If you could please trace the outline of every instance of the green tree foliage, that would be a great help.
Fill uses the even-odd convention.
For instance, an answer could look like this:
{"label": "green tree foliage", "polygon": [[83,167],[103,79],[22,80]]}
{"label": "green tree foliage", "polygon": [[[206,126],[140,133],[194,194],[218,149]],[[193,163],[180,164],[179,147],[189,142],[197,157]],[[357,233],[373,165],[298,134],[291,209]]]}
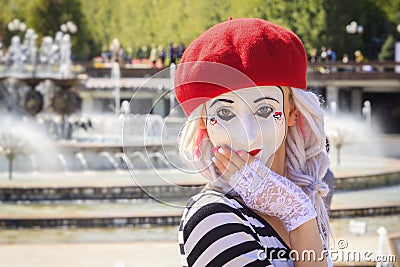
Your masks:
{"label": "green tree foliage", "polygon": [[[18,19],[22,22],[27,23],[32,3],[31,1],[19,0],[2,0],[0,3],[0,41],[7,47],[10,43],[11,37],[19,33],[16,32],[10,32],[7,27],[8,23],[12,22],[14,19]],[[22,37],[22,33],[18,34]],[[26,25],[29,27],[29,24]]]}
{"label": "green tree foliage", "polygon": [[394,60],[395,50],[395,44],[396,42],[394,37],[392,36],[394,35],[390,35],[386,40],[383,46],[382,47],[381,51],[378,56],[379,61],[392,61]]}
{"label": "green tree foliage", "polygon": [[387,16],[389,22],[399,24],[400,22],[400,0],[389,0],[391,1],[383,0],[376,0],[376,5],[382,8],[380,9],[383,11],[384,11]]}
{"label": "green tree foliage", "polygon": [[[332,47],[337,53],[339,58],[343,53],[352,55],[356,49],[360,49],[370,60],[376,58],[384,41],[391,34],[396,34],[395,29],[400,22],[400,0],[355,0],[351,1],[343,0],[234,0],[227,1],[221,0],[203,0],[199,1],[181,0],[18,0],[2,0],[0,4],[0,38],[9,41],[11,35],[6,28],[8,22],[15,18],[26,21],[29,27],[33,27],[41,35],[53,35],[58,31],[61,24],[69,20],[78,25],[78,33],[72,36],[73,44],[73,53],[77,55],[82,59],[88,59],[108,49],[113,39],[117,37],[127,52],[134,56],[141,47],[155,44],[167,47],[171,42],[188,44],[202,32],[213,25],[226,20],[230,17],[236,18],[243,17],[256,17],[269,20],[289,28],[298,34],[302,40],[308,52],[321,46]],[[364,27],[364,33],[353,35],[346,33],[346,25],[355,20]]]}
{"label": "green tree foliage", "polygon": [[[375,0],[355,0],[351,1],[343,0],[326,0],[324,3],[324,9],[327,13],[326,28],[323,34],[326,38],[326,45],[330,46],[336,50],[339,56],[346,53],[352,56],[355,50],[361,50],[366,57],[370,59],[375,59],[379,51],[379,48],[383,43],[387,35],[387,30],[385,29],[386,17],[380,6],[378,6]],[[356,21],[358,24],[363,26],[363,33],[351,34],[346,32],[346,25],[350,24],[352,21]]]}
{"label": "green tree foliage", "polygon": [[323,45],[327,38],[323,35],[325,27],[326,19],[326,13],[323,7],[323,0],[298,0],[296,1],[288,1],[288,5],[286,13],[286,17],[289,17],[288,23],[288,27],[298,34],[305,46],[306,50],[310,53],[314,47],[319,47]]}
{"label": "green tree foliage", "polygon": [[54,37],[59,30],[60,32],[60,26],[64,23],[71,21],[75,23],[78,28],[78,32],[71,38],[72,42],[72,52],[79,57],[91,56],[91,46],[94,42],[90,36],[90,32],[87,28],[86,18],[84,17],[82,8],[81,7],[81,0],[35,0],[32,6],[29,19],[29,23],[41,37],[48,35]]}

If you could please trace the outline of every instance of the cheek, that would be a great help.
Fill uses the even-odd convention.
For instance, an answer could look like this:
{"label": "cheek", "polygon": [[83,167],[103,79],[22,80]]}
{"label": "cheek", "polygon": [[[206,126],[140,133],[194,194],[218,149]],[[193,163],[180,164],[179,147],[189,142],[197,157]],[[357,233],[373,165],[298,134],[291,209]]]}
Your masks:
{"label": "cheek", "polygon": [[286,122],[285,117],[283,111],[278,111],[280,110],[276,111],[272,114],[274,129],[273,133],[274,137],[274,144],[275,142],[274,152],[280,147],[284,139],[286,131]]}
{"label": "cheek", "polygon": [[231,146],[234,136],[232,136],[233,130],[231,129],[235,128],[234,123],[231,122],[227,123],[227,122],[220,119],[215,118],[211,118],[210,120],[209,118],[207,125],[207,129],[208,135],[210,139],[214,146],[222,145],[226,145]]}
{"label": "cheek", "polygon": [[283,112],[279,111],[275,111],[269,119],[264,120],[262,125],[260,121],[262,136],[262,143],[261,147],[263,148],[261,155],[258,155],[258,157],[262,162],[266,163],[269,159],[278,149],[282,144],[284,140],[285,134],[285,118]]}
{"label": "cheek", "polygon": [[284,115],[282,111],[275,111],[272,115],[274,121],[275,127],[285,127],[285,119]]}

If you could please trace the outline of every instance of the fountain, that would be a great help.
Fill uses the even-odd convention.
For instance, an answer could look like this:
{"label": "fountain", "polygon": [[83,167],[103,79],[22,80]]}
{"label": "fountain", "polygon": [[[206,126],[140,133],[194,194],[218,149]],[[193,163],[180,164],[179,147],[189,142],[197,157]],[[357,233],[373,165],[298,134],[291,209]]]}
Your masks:
{"label": "fountain", "polygon": [[[325,119],[326,133],[329,143],[334,149],[335,155],[330,157],[335,160],[337,168],[343,163],[341,159],[342,149],[353,150],[355,156],[363,154],[372,156],[373,155],[378,156],[382,155],[381,147],[379,143],[379,130],[371,128],[370,114],[371,114],[369,101],[366,101],[365,105],[362,111],[365,115],[366,121],[360,120],[360,117],[349,113],[342,113],[338,112],[336,102],[334,101],[330,103],[330,112],[327,113]],[[371,145],[371,140],[375,140],[375,144]],[[346,152],[349,154],[350,150]]]}
{"label": "fountain", "polygon": [[50,35],[44,37],[40,46],[39,55],[36,43],[38,37],[33,29],[27,29],[22,43],[19,36],[12,37],[10,46],[8,50],[9,57],[2,56],[2,61],[6,62],[7,68],[4,68],[1,74],[1,78],[32,79],[40,79],[41,82],[45,79],[68,79],[75,78],[75,74],[72,69],[71,58],[71,44],[70,35],[61,32],[57,32],[53,43],[53,39]]}
{"label": "fountain", "polygon": [[28,150],[27,145],[22,139],[15,136],[14,134],[10,133],[3,133],[0,137],[0,153],[4,155],[8,162],[9,179],[12,180],[13,165],[14,158],[20,155],[29,154]]}
{"label": "fountain", "polygon": [[[49,118],[49,114],[39,115],[34,119],[28,117],[20,118],[13,116],[0,116],[0,134],[16,136],[21,139],[21,143],[32,148],[29,154],[25,153],[16,153],[17,158],[14,164],[16,172],[26,173],[55,171],[62,172],[86,170],[121,170],[126,169],[130,166],[136,169],[150,169],[154,166],[158,168],[172,168],[165,156],[158,152],[162,141],[171,143],[164,146],[168,153],[168,147],[173,147],[172,136],[168,136],[168,131],[164,131],[164,141],[161,136],[164,120],[158,115],[145,116],[136,114],[128,114],[125,118],[121,116],[117,117],[113,114],[103,114],[93,115],[88,119],[73,115],[69,117],[67,123],[62,123],[60,118]],[[8,151],[9,143],[0,139],[1,151]],[[38,140],[46,140],[47,146],[32,146]],[[8,168],[0,159],[0,173],[5,172]],[[42,163],[48,158],[53,159],[52,167]],[[125,122],[124,135],[124,147],[122,146],[124,121]],[[145,152],[145,147],[150,148],[150,153]],[[32,134],[28,136],[24,135],[28,130]],[[68,139],[59,139],[63,136],[68,136]],[[12,133],[5,129],[13,129]],[[143,137],[143,132],[146,132],[146,137]],[[123,154],[123,149],[129,153]],[[0,152],[0,158],[5,157]],[[25,162],[31,162],[28,166]],[[50,151],[49,146],[53,147]],[[67,128],[63,129],[65,124]]]}
{"label": "fountain", "polygon": [[[61,172],[99,170],[117,170],[126,169],[128,165],[141,169],[151,168],[153,165],[165,168],[171,167],[164,156],[155,153],[158,148],[154,148],[150,156],[145,156],[144,146],[159,146],[161,129],[164,125],[163,119],[157,115],[142,116],[129,113],[129,103],[124,102],[121,108],[120,102],[119,81],[121,75],[118,62],[114,62],[111,72],[111,79],[115,85],[114,95],[115,99],[115,114],[106,114],[102,113],[85,115],[76,113],[81,105],[78,86],[80,81],[71,60],[71,42],[69,34],[57,32],[54,39],[50,36],[44,37],[38,50],[36,46],[37,35],[33,29],[27,29],[22,43],[18,36],[13,36],[7,59],[2,58],[0,62],[6,62],[5,67],[0,66],[0,91],[4,96],[8,107],[2,116],[2,129],[6,129],[12,125],[6,125],[7,118],[12,118],[14,126],[21,128],[27,123],[30,131],[42,133],[41,139],[45,139],[52,143],[54,148],[48,157],[54,159],[55,163],[47,170]],[[43,154],[39,146],[32,154],[19,156],[15,164],[15,172],[30,172],[47,171],[40,166],[45,159],[38,154]],[[125,143],[126,149],[133,149],[129,155],[122,156],[122,134],[125,121]],[[6,167],[0,164],[0,173],[5,171]],[[11,116],[7,110],[21,115]],[[23,162],[32,162],[28,166],[24,166]],[[146,132],[145,141],[142,132]]]}

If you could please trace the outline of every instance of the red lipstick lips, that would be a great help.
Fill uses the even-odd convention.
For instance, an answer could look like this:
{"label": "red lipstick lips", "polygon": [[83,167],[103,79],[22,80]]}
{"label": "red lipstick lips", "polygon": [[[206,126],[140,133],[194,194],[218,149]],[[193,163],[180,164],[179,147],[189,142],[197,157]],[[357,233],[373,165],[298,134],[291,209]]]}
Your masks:
{"label": "red lipstick lips", "polygon": [[255,156],[262,150],[260,149],[256,149],[251,151],[250,150],[249,154],[254,157]]}

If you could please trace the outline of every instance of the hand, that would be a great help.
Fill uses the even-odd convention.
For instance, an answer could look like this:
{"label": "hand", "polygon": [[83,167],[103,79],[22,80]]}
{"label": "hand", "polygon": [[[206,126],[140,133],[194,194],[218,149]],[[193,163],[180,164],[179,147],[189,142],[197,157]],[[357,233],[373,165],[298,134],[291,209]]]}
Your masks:
{"label": "hand", "polygon": [[214,165],[218,168],[216,169],[228,182],[231,177],[239,171],[244,168],[245,165],[248,165],[253,162],[254,158],[249,154],[243,151],[239,151],[235,152],[225,145],[220,147],[216,147],[212,150],[215,154],[215,157],[213,159]]}
{"label": "hand", "polygon": [[226,147],[223,147],[213,151],[217,154],[213,160],[216,166],[231,186],[240,196],[247,206],[251,208],[282,220],[289,232],[295,229],[304,223],[316,217],[316,212],[310,199],[303,191],[302,189],[289,180],[272,171],[257,159],[251,157],[248,153],[242,152],[238,154]]}

